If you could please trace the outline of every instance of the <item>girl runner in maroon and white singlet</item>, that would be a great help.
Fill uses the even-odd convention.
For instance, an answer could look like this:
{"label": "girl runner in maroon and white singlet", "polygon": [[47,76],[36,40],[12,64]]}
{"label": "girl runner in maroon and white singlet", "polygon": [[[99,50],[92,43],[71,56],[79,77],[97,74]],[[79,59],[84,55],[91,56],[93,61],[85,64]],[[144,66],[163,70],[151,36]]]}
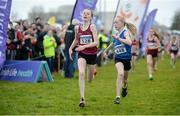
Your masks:
{"label": "girl runner in maroon and white singlet", "polygon": [[155,67],[158,55],[158,50],[160,50],[160,42],[158,38],[159,38],[158,34],[152,29],[151,28],[148,34],[147,43],[146,52],[147,50],[147,61],[148,69],[149,79],[152,80],[153,80],[153,78],[152,74],[155,69]]}
{"label": "girl runner in maroon and white singlet", "polygon": [[132,36],[132,59],[131,63],[132,67],[132,71],[134,71],[135,67],[135,63],[138,55],[138,40],[136,39],[137,31],[136,29],[132,29],[135,30],[130,32],[135,32],[131,34]]}
{"label": "girl runner in maroon and white singlet", "polygon": [[[72,49],[76,48],[75,49],[77,52],[78,50],[78,60],[79,78],[80,96],[80,102],[79,106],[82,107],[86,106],[85,105],[85,98],[84,94],[85,90],[85,75],[86,65],[88,69],[88,81],[91,82],[94,76],[95,67],[97,54],[97,48],[96,46],[98,45],[97,32],[96,26],[93,24],[91,24],[91,21],[93,16],[91,10],[87,9],[84,9],[83,12],[82,16],[83,24],[81,25],[77,25],[75,28],[75,38],[70,48],[69,49],[69,53],[71,60]],[[78,46],[77,47],[77,48],[74,47]]]}
{"label": "girl runner in maroon and white singlet", "polygon": [[179,43],[176,37],[174,36],[170,42],[169,47],[170,49],[171,61],[172,68],[175,68],[175,64],[176,62],[177,56],[179,49]]}

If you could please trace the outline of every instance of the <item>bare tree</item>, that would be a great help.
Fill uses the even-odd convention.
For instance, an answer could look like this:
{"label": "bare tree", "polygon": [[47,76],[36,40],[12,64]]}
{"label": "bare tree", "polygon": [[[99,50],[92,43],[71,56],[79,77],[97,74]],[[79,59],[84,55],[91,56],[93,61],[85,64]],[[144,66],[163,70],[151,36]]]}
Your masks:
{"label": "bare tree", "polygon": [[173,18],[173,23],[172,21],[171,29],[173,29],[180,30],[180,9],[178,9],[175,14]]}
{"label": "bare tree", "polygon": [[48,19],[47,18],[45,14],[43,6],[34,6],[34,8],[33,6],[31,10],[28,14],[28,20],[32,22],[34,22],[34,19],[37,17],[41,17],[43,23],[44,22]]}
{"label": "bare tree", "polygon": [[41,6],[36,6],[32,7],[31,11],[28,13],[28,20],[31,22],[33,22],[36,17],[41,17],[43,23],[46,23],[50,17],[55,16],[57,19],[58,22],[60,20],[64,22],[69,22],[72,14],[73,6],[69,5],[71,6],[68,5],[66,6],[61,6],[54,10],[51,9],[50,11],[45,13],[44,10],[45,9]]}
{"label": "bare tree", "polygon": [[10,15],[10,20],[13,21],[17,21],[19,18],[18,13],[13,11],[12,11]]}

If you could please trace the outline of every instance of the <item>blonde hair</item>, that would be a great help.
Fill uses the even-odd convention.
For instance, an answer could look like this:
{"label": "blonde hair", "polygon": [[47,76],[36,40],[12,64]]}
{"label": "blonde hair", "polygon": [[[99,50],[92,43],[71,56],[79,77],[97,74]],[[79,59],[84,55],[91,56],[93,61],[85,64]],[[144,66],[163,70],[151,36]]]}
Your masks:
{"label": "blonde hair", "polygon": [[131,32],[132,35],[135,36],[137,35],[137,29],[135,25],[131,23],[125,23],[125,24],[130,32]]}
{"label": "blonde hair", "polygon": [[123,17],[119,15],[115,18],[118,18],[119,20],[120,21],[125,24],[123,25],[126,26],[129,31],[130,31],[133,36],[137,35],[137,29],[135,25],[131,23],[126,22],[124,17]]}

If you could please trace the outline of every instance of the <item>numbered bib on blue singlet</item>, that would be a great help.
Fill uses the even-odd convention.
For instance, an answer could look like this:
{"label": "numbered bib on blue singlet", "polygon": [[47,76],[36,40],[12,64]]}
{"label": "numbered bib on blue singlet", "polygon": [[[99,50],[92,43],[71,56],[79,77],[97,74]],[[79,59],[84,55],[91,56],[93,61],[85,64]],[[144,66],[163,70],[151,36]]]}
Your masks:
{"label": "numbered bib on blue singlet", "polygon": [[92,35],[81,35],[80,38],[80,44],[89,44],[93,42],[92,37]]}
{"label": "numbered bib on blue singlet", "polygon": [[115,46],[115,54],[121,54],[127,52],[125,47],[124,44],[120,44],[120,45]]}

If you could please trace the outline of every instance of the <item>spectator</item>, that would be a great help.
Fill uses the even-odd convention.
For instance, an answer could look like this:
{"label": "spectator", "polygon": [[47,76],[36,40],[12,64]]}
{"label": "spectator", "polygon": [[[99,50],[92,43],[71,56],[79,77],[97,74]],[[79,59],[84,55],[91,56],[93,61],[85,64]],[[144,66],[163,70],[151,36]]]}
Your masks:
{"label": "spectator", "polygon": [[97,65],[100,66],[101,66],[102,63],[101,63],[103,60],[103,55],[102,54],[107,47],[107,38],[105,34],[104,29],[101,29],[99,35],[98,33],[98,38],[99,42],[98,49],[97,61]]}
{"label": "spectator", "polygon": [[73,60],[71,60],[69,56],[69,52],[68,52],[71,45],[75,37],[75,33],[74,29],[75,25],[78,25],[78,21],[75,19],[73,19],[72,22],[68,27],[66,31],[65,37],[64,42],[65,40],[65,57],[66,59],[64,65],[64,76],[67,78],[71,78],[75,75],[74,74],[76,68],[77,60],[77,53],[75,50],[72,54],[72,56]]}
{"label": "spectator", "polygon": [[32,26],[31,26],[27,29],[28,30],[24,32],[24,37],[22,42],[21,57],[22,55],[21,60],[25,60],[29,59],[33,57],[34,45],[36,44],[37,40],[36,36],[35,36]]}
{"label": "spectator", "polygon": [[[43,54],[44,56],[44,50],[43,43],[44,37],[47,33],[49,29],[49,25],[47,24],[45,24],[42,30],[43,31],[40,31],[37,35],[37,42],[35,46],[35,49],[38,54],[39,58],[39,60],[44,60]],[[40,57],[41,56],[43,57]]]}
{"label": "spectator", "polygon": [[41,20],[41,18],[40,17],[36,17],[35,20],[35,22],[36,26],[40,27],[42,30],[43,26]]}
{"label": "spectator", "polygon": [[13,24],[11,21],[9,24],[9,28],[7,33],[7,35],[8,33],[7,44],[6,59],[11,60],[15,59],[16,50],[16,46],[15,33],[15,29],[13,28]]}
{"label": "spectator", "polygon": [[44,36],[43,44],[44,48],[44,53],[45,57],[50,69],[51,73],[52,73],[54,69],[53,70],[54,66],[54,62],[55,54],[55,49],[57,45],[54,36],[53,38],[53,34],[52,30],[49,30],[47,34],[47,35]]}
{"label": "spectator", "polygon": [[15,59],[18,60],[20,59],[21,55],[22,44],[21,44],[23,40],[23,34],[21,30],[20,23],[17,23],[15,26],[15,38],[17,39],[17,43],[16,54]]}

